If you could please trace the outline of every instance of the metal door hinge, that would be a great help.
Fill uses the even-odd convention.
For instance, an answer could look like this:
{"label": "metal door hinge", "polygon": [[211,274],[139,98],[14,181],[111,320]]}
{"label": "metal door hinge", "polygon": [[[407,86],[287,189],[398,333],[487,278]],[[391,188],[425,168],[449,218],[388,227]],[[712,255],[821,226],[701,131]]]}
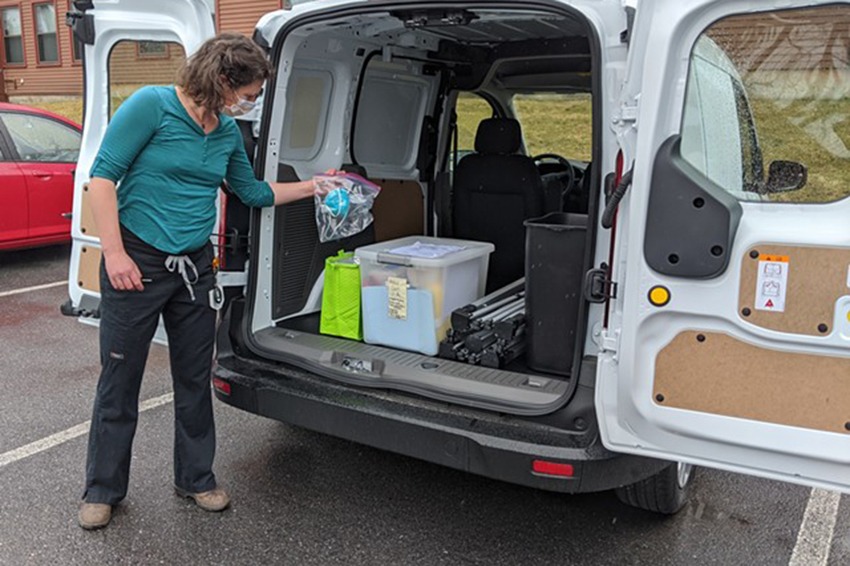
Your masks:
{"label": "metal door hinge", "polygon": [[249,250],[249,239],[248,235],[240,234],[238,230],[232,229],[223,233],[213,233],[212,235],[221,239],[222,243],[217,245],[227,251],[232,253],[236,253],[242,250]]}
{"label": "metal door hinge", "polygon": [[625,44],[629,44],[631,40],[633,31],[635,17],[636,13],[636,8],[627,6],[624,10],[626,15],[627,27],[620,34],[620,39],[621,43]]}
{"label": "metal door hinge", "polygon": [[94,45],[96,32],[95,33],[94,16],[84,13],[94,7],[92,1],[75,1],[72,10],[66,13],[66,25],[72,29],[74,38],[83,44]]}
{"label": "metal door hinge", "polygon": [[66,316],[92,318],[100,318],[99,306],[100,300],[90,295],[83,295],[78,306],[74,306],[70,298],[60,306],[60,311],[62,315]]}
{"label": "metal door hinge", "polygon": [[631,124],[636,123],[638,115],[639,106],[636,102],[635,104],[622,104],[619,108],[613,119],[613,123],[620,125]]}
{"label": "metal door hinge", "polygon": [[248,279],[247,271],[221,271],[216,274],[216,282],[222,287],[243,287],[247,285]]}
{"label": "metal door hinge", "polygon": [[618,356],[617,354],[619,350],[620,336],[620,331],[616,330],[604,329],[601,334],[601,345],[602,351],[612,354],[612,359],[616,360]]}

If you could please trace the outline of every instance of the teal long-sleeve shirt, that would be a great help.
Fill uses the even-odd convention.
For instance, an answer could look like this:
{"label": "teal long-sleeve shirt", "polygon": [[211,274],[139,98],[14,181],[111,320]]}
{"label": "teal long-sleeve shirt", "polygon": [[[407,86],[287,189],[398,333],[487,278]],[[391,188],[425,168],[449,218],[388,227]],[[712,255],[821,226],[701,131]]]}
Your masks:
{"label": "teal long-sleeve shirt", "polygon": [[147,86],[138,90],[121,105],[112,118],[90,173],[91,178],[98,177],[118,183],[117,198],[120,223],[148,244],[167,253],[178,254],[199,249],[207,242],[214,228],[216,216],[215,202],[221,181],[225,178],[239,199],[249,206],[264,207],[274,204],[274,195],[268,183],[256,179],[247,158],[239,129],[232,117],[220,115],[218,127],[208,135],[193,121],[180,101],[173,86]]}

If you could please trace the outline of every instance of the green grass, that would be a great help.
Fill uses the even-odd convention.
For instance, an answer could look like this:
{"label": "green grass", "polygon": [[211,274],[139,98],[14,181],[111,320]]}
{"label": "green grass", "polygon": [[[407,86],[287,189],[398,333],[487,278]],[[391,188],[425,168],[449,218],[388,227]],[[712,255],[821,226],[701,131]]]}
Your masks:
{"label": "green grass", "polygon": [[[57,100],[46,99],[42,101],[30,102],[29,105],[44,109],[66,117],[78,123],[82,122],[82,97],[69,97],[69,98]],[[113,85],[111,89],[112,102],[111,100],[112,113],[134,92],[144,85],[133,84],[131,85]]]}
{"label": "green grass", "polygon": [[[787,101],[755,98],[751,102],[766,168],[771,161],[780,159],[800,162],[808,167],[808,183],[802,190],[773,196],[773,200],[799,202],[829,202],[850,196],[850,98],[825,99],[807,98]],[[591,160],[591,101],[585,94],[565,97],[519,97],[514,105],[520,117],[529,154],[554,153],[574,159]],[[490,116],[489,107],[478,97],[464,96],[458,102],[459,148],[472,150],[478,122]],[[79,122],[82,118],[82,104],[78,98],[34,104]],[[115,109],[137,86],[116,89],[112,103]]]}
{"label": "green grass", "polygon": [[[834,99],[808,98],[789,100],[766,98],[752,98],[751,103],[766,170],[772,160],[798,161],[808,168],[808,182],[801,190],[773,195],[772,200],[790,202],[831,202],[850,196],[850,98],[835,97]],[[525,141],[529,154],[556,153],[574,159],[590,160],[592,123],[590,96],[519,98],[515,105],[522,124]],[[458,104],[458,117],[461,147],[471,147],[475,128],[481,119],[490,116],[481,109],[481,102],[473,97],[461,97]],[[818,87],[809,85],[817,93]]]}
{"label": "green grass", "polygon": [[544,153],[554,153],[567,158],[590,161],[592,156],[592,116],[590,95],[569,95],[548,97],[516,97],[514,104],[517,115],[521,123],[528,152],[532,155]]}
{"label": "green grass", "polygon": [[802,99],[790,101],[755,99],[751,102],[766,169],[772,160],[787,160],[800,162],[808,168],[808,182],[801,190],[773,196],[773,200],[792,202],[828,202],[835,201],[850,195],[850,120],[850,99],[823,100],[819,99]]}
{"label": "green grass", "polygon": [[[589,95],[557,96],[518,96],[515,101],[515,110],[520,120],[528,153],[534,155],[545,153],[555,153],[569,158],[589,161],[591,157],[592,127],[591,105]],[[491,116],[491,112],[481,99],[473,95],[459,97],[457,110],[459,135],[459,148],[471,150],[474,146],[474,138],[478,123],[482,120]]]}
{"label": "green grass", "polygon": [[81,124],[82,118],[82,100],[78,98],[64,100],[36,102],[30,103],[29,105],[41,108],[63,116]]}

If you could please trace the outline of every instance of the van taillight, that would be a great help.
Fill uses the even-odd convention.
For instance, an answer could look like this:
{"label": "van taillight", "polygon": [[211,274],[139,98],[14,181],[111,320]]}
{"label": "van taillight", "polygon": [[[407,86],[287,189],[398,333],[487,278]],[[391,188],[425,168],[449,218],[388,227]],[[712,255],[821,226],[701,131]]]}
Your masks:
{"label": "van taillight", "polygon": [[559,477],[564,477],[571,478],[574,474],[574,469],[573,465],[569,464],[538,460],[534,460],[532,466],[532,470],[535,474]]}
{"label": "van taillight", "polygon": [[230,383],[222,379],[218,378],[214,378],[212,379],[214,389],[225,395],[231,395],[231,387]]}

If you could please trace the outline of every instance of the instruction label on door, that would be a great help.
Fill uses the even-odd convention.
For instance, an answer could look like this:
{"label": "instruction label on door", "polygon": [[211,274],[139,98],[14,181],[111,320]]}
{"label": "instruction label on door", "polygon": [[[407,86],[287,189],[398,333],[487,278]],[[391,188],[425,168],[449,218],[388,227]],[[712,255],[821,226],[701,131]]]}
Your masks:
{"label": "instruction label on door", "polygon": [[755,303],[755,308],[759,310],[778,312],[784,312],[787,289],[790,261],[788,256],[768,255],[760,255],[759,261]]}

